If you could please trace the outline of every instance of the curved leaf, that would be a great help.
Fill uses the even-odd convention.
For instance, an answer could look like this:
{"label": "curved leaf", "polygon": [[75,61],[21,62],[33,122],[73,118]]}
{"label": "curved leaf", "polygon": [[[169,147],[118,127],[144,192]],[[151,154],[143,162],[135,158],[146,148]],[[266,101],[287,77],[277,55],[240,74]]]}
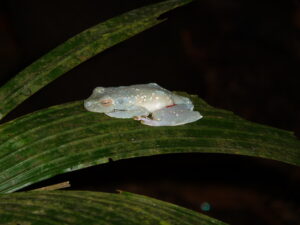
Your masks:
{"label": "curved leaf", "polygon": [[144,196],[128,193],[114,194],[95,192],[73,191],[52,191],[48,192],[28,192],[0,195],[0,224],[29,224],[33,225],[48,224],[73,224],[98,224],[114,224],[119,225],[126,224],[137,225],[144,224],[173,225],[225,225],[225,223],[193,211],[168,203]]}
{"label": "curved leaf", "polygon": [[22,71],[0,88],[0,119],[1,119],[26,99],[43,87],[60,76],[88,59],[110,47],[131,37],[149,28],[154,26],[163,20],[156,20],[161,14],[192,1],[193,0],[169,0],[163,2],[144,7],[139,9],[133,10],[99,24],[88,29],[68,40],[39,59]]}
{"label": "curved leaf", "polygon": [[59,174],[91,166],[108,162],[110,158],[116,160],[142,156],[146,156],[171,153],[186,153],[193,152],[238,154],[272,159],[300,166],[300,143],[291,132],[257,124],[244,120],[230,112],[211,107],[198,97],[185,95],[191,98],[195,105],[196,110],[200,111],[204,118],[194,123],[173,127],[149,127],[131,119],[118,119],[109,117],[103,114],[87,112],[83,107],[83,102],[79,101],[52,107],[24,116],[0,126],[0,192],[5,193],[14,191],[34,183]]}

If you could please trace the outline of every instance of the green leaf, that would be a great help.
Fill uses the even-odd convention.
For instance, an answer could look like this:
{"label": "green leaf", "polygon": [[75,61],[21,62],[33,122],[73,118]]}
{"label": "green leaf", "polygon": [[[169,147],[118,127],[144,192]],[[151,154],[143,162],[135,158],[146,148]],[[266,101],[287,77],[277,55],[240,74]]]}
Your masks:
{"label": "green leaf", "polygon": [[108,48],[133,36],[163,21],[157,19],[161,14],[190,2],[193,0],[170,0],[155,4],[131,11],[106,21],[88,29],[68,40],[33,63],[22,71],[0,88],[0,120],[21,103],[37,91],[63,74],[85,61]]}
{"label": "green leaf", "polygon": [[171,153],[221,153],[254,156],[277,160],[295,165],[300,165],[300,142],[290,132],[249,122],[227,111],[213,108],[196,96],[185,95],[191,98],[197,110],[203,114],[204,118],[194,123],[173,127],[149,127],[131,119],[118,119],[109,117],[104,114],[88,112],[83,107],[83,102],[79,101],[52,107],[30,114],[9,122],[0,126],[0,192],[5,193],[14,191],[55,175],[91,166],[108,162],[110,158],[114,160]]}
{"label": "green leaf", "polygon": [[225,223],[193,211],[168,203],[144,196],[129,193],[113,194],[96,192],[74,191],[51,191],[47,192],[25,192],[10,194],[0,195],[0,224],[20,224],[24,225],[57,224],[69,224],[73,225],[78,224],[97,224],[136,225],[146,224],[169,225],[225,225]]}

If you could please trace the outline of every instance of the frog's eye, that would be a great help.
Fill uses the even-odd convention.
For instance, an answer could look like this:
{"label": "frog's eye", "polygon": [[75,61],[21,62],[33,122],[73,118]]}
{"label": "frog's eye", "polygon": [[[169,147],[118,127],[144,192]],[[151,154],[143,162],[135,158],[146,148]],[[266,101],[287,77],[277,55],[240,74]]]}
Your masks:
{"label": "frog's eye", "polygon": [[104,99],[100,101],[101,105],[107,107],[112,105],[112,99]]}

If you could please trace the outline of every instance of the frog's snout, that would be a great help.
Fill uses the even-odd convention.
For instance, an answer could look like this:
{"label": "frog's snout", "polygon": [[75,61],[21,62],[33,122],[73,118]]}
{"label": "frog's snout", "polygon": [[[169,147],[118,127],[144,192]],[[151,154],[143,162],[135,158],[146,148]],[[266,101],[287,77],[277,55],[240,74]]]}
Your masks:
{"label": "frog's snout", "polygon": [[84,105],[85,109],[89,110],[87,111],[97,112],[97,105],[95,101],[89,100],[84,100]]}
{"label": "frog's snout", "polygon": [[84,101],[84,106],[86,109],[90,109],[92,107],[93,103],[91,101],[85,100]]}
{"label": "frog's snout", "polygon": [[111,112],[113,110],[113,106],[109,107],[104,107],[100,104],[99,100],[95,99],[86,99],[88,100],[84,100],[84,108],[89,111],[91,112],[95,112],[102,113]]}

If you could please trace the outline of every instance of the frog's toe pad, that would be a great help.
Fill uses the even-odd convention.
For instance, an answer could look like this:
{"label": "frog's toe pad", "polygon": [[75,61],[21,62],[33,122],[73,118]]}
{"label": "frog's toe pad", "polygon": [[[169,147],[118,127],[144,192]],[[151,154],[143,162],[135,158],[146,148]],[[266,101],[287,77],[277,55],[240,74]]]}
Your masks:
{"label": "frog's toe pad", "polygon": [[142,124],[152,126],[157,126],[156,121],[153,120],[145,116],[137,116],[133,117],[134,120],[141,121]]}
{"label": "frog's toe pad", "polygon": [[152,126],[161,126],[161,125],[160,121],[154,120],[147,117],[144,117],[140,118],[141,123],[145,125]]}
{"label": "frog's toe pad", "polygon": [[142,116],[134,116],[133,119],[138,121],[142,121],[148,117]]}

